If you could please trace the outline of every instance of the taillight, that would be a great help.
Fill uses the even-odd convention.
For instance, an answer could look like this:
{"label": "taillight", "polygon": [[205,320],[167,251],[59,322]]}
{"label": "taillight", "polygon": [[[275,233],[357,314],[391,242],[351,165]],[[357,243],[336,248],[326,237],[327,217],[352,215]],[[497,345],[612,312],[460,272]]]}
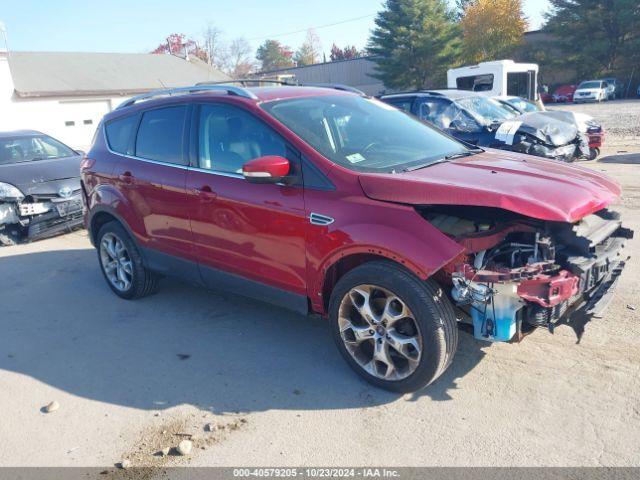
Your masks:
{"label": "taillight", "polygon": [[93,167],[95,163],[95,159],[88,158],[86,155],[82,158],[80,165],[80,170],[83,171],[89,169]]}

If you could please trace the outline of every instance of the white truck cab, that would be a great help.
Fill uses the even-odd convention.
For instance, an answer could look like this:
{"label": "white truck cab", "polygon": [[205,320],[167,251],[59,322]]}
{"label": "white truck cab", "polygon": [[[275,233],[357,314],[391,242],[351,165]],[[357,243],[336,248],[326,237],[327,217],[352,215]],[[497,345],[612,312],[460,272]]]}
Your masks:
{"label": "white truck cab", "polygon": [[537,80],[539,68],[537,64],[521,63],[516,63],[512,60],[501,60],[497,61],[483,62],[473,66],[467,66],[448,70],[447,74],[448,80],[448,88],[473,91],[490,96],[515,96],[525,98],[532,101],[536,101],[538,97],[537,90]]}

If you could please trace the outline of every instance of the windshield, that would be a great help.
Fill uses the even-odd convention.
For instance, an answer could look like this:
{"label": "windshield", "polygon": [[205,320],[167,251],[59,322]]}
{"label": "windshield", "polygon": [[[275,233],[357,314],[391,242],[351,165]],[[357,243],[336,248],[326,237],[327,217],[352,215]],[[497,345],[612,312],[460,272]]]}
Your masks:
{"label": "windshield", "polygon": [[538,107],[534,104],[524,99],[520,98],[513,98],[506,101],[522,112],[534,112],[538,111]]}
{"label": "windshield", "polygon": [[580,84],[579,89],[597,89],[601,88],[601,82],[593,81],[589,82],[584,82]]}
{"label": "windshield", "polygon": [[60,142],[46,135],[34,135],[28,136],[4,137],[0,138],[0,164],[7,164],[20,163],[67,157],[78,155],[74,151]]}
{"label": "windshield", "polygon": [[459,99],[456,103],[475,117],[477,121],[488,126],[495,123],[500,123],[518,116],[513,110],[500,104],[500,103],[490,98],[478,96]]}
{"label": "windshield", "polygon": [[334,162],[352,170],[375,172],[391,172],[427,166],[442,161],[451,156],[466,155],[472,153],[465,146],[415,118],[379,101],[358,96],[324,96],[282,100],[265,103],[262,107],[325,157]]}

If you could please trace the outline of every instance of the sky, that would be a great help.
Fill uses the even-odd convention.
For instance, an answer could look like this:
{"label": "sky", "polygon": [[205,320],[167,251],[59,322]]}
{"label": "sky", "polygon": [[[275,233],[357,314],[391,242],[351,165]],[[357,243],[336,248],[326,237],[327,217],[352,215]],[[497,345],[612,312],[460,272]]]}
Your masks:
{"label": "sky", "polygon": [[[171,33],[183,33],[198,40],[208,23],[212,24],[222,31],[227,41],[237,37],[246,37],[255,49],[267,38],[274,38],[296,49],[303,41],[307,29],[314,28],[327,55],[334,41],[338,46],[353,45],[359,48],[365,47],[375,14],[381,8],[382,2],[378,0],[324,0],[320,1],[266,0],[187,0],[182,2],[175,0],[111,0],[107,3],[87,0],[0,0],[0,22],[5,24],[10,51],[80,51],[141,53],[153,50]],[[531,29],[538,28],[542,22],[542,14],[548,7],[547,0],[525,0],[525,13],[529,19]]]}

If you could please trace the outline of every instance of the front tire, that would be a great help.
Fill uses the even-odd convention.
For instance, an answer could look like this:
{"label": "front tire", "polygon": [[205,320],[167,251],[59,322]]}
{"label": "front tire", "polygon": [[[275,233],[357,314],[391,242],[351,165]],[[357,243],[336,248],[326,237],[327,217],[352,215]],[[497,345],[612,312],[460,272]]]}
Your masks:
{"label": "front tire", "polygon": [[141,298],[155,292],[157,288],[158,275],[144,267],[142,258],[137,247],[127,232],[120,223],[114,221],[108,223],[101,227],[98,233],[96,242],[100,267],[107,284],[115,294],[124,299],[134,299]]}
{"label": "front tire", "polygon": [[329,314],[334,338],[340,352],[352,368],[371,384],[390,391],[403,393],[415,391],[435,381],[449,366],[455,354],[458,340],[457,322],[452,305],[440,287],[432,280],[422,281],[403,268],[390,262],[377,261],[367,263],[348,272],[337,282],[330,299]]}

